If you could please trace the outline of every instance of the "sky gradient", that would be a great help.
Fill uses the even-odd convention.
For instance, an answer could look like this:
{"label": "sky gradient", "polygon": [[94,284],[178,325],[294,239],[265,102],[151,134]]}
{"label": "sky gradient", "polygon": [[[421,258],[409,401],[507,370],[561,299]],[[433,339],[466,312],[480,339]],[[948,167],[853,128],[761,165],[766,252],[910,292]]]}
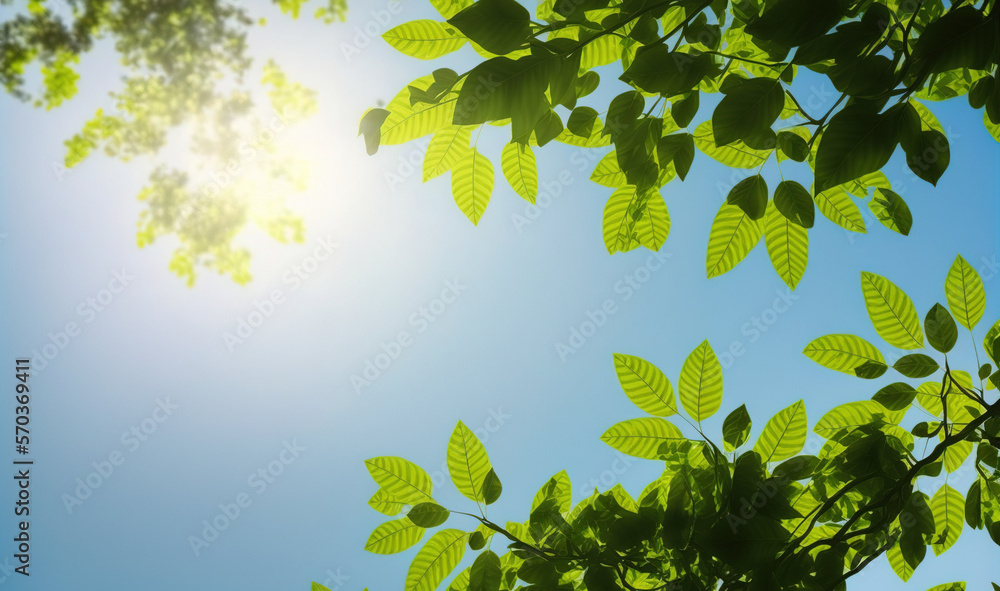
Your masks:
{"label": "sky gradient", "polygon": [[[708,281],[704,273],[709,226],[731,182],[731,171],[698,152],[686,183],[672,182],[663,190],[673,223],[663,251],[607,255],[600,233],[603,204],[612,191],[587,180],[600,155],[561,145],[537,151],[542,193],[533,209],[507,186],[498,169],[503,130],[489,129],[479,144],[497,168],[496,190],[480,225],[474,228],[454,204],[447,175],[421,185],[419,165],[425,140],[366,155],[356,125],[363,111],[434,67],[469,65],[476,57],[469,48],[431,64],[403,56],[372,35],[409,20],[432,16],[424,3],[351,2],[348,23],[292,22],[267,6],[255,7],[271,24],[252,33],[249,44],[258,63],[272,57],[296,80],[318,91],[319,114],[292,138],[315,164],[311,190],[290,202],[307,222],[306,243],[287,247],[251,235],[253,280],[247,287],[204,273],[192,290],[168,271],[169,238],[139,251],[134,243],[139,193],[150,167],[144,159],[127,164],[98,155],[60,178],[52,167],[63,158],[63,143],[101,106],[119,74],[107,42],[83,59],[79,96],[48,113],[0,96],[2,206],[0,260],[3,271],[2,355],[7,361],[64,342],[57,355],[32,376],[32,576],[10,574],[12,484],[0,487],[3,519],[0,589],[305,590],[313,579],[341,591],[400,589],[415,548],[392,558],[365,553],[364,540],[384,518],[365,504],[375,489],[362,460],[379,455],[402,455],[429,470],[444,505],[461,509],[462,501],[443,473],[446,443],[458,419],[481,434],[505,490],[490,512],[495,519],[523,521],[535,491],[555,472],[568,470],[577,500],[595,486],[605,490],[619,482],[635,495],[659,473],[656,462],[625,459],[598,439],[616,421],[642,416],[619,389],[611,357],[616,351],[642,357],[661,367],[674,384],[684,358],[705,338],[724,360],[723,410],[706,422],[706,433],[718,435],[725,414],[745,402],[758,431],[776,411],[804,398],[811,424],[837,404],[865,399],[896,377],[865,382],[820,367],[800,353],[809,340],[830,333],[856,333],[887,351],[867,320],[860,288],[860,271],[883,274],[909,293],[921,314],[944,298],[943,279],[958,253],[983,275],[989,301],[976,341],[1000,314],[998,146],[963,100],[930,105],[949,131],[952,164],[936,188],[914,178],[897,154],[884,171],[912,209],[914,222],[909,238],[890,232],[865,211],[869,234],[851,234],[822,218],[810,232],[809,269],[793,294],[771,268],[762,242],[735,271]],[[1000,556],[983,532],[967,532],[947,555],[928,558],[905,586],[882,559],[852,581],[852,589],[921,589],[958,579],[983,590]],[[195,552],[190,540],[232,503],[245,505],[218,538]],[[79,505],[64,500],[114,459],[121,461]],[[607,304],[614,311],[578,348],[572,333]],[[974,369],[970,338],[964,334],[953,357]],[[13,439],[12,400],[3,409],[2,441]],[[383,352],[398,353],[379,374],[365,368]],[[964,492],[972,478],[967,468],[948,481]],[[833,94],[817,82],[813,93],[820,102]],[[805,450],[816,452],[819,438],[811,433]],[[62,337],[70,321],[80,330]]]}

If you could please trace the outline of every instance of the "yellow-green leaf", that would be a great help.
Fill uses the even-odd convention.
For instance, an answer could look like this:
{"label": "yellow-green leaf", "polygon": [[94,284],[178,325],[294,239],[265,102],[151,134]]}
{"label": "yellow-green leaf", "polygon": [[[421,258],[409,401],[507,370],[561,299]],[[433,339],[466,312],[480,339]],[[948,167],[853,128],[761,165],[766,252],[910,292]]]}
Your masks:
{"label": "yellow-green leaf", "polygon": [[910,298],[898,287],[887,279],[874,273],[862,272],[861,281],[867,310],[872,323],[878,334],[889,344],[902,349],[918,349],[924,347],[924,339],[920,319]]}
{"label": "yellow-green leaf", "polygon": [[436,132],[430,141],[424,160],[423,169],[423,182],[427,181],[438,176],[451,169],[464,157],[470,152],[471,128],[466,126],[455,126]]}
{"label": "yellow-green leaf", "polygon": [[711,227],[707,252],[706,270],[709,278],[715,277],[729,271],[745,258],[756,245],[763,234],[763,230],[759,222],[752,219],[737,205],[723,204],[715,218]]}
{"label": "yellow-green leaf", "polygon": [[626,176],[621,170],[617,158],[617,153],[613,150],[607,154],[599,161],[591,175],[590,180],[605,187],[614,188],[623,187],[628,184]]}
{"label": "yellow-green leaf", "polygon": [[374,530],[366,542],[365,549],[370,552],[378,554],[393,554],[403,551],[417,543],[422,537],[424,528],[418,527],[407,518],[403,518],[383,523]]}
{"label": "yellow-green leaf", "polygon": [[813,196],[818,209],[823,215],[838,225],[850,231],[862,233],[867,232],[860,210],[843,185],[838,185]]}
{"label": "yellow-green leaf", "polygon": [[465,36],[452,26],[433,20],[421,19],[408,22],[395,27],[384,33],[381,37],[398,51],[407,55],[427,60],[437,58],[460,49],[466,42]]}
{"label": "yellow-green leaf", "polygon": [[513,142],[504,146],[501,157],[502,170],[511,187],[522,197],[534,205],[538,187],[538,176],[535,156],[528,145]]}
{"label": "yellow-green leaf", "polygon": [[601,437],[602,441],[625,454],[648,459],[654,459],[658,457],[660,448],[664,443],[684,439],[679,429],[667,420],[653,417],[644,417],[620,422],[612,426]]}
{"label": "yellow-green leaf", "polygon": [[705,154],[721,163],[734,168],[756,168],[762,166],[773,150],[754,150],[740,140],[735,141],[720,147],[716,145],[714,133],[711,120],[707,120],[697,127],[693,135],[696,146]]}
{"label": "yellow-green leaf", "polygon": [[661,194],[655,190],[650,190],[647,194],[645,208],[641,217],[635,221],[635,228],[638,240],[642,245],[651,250],[657,251],[664,245],[670,230],[671,222],[668,210]]}
{"label": "yellow-green leaf", "polygon": [[409,461],[402,458],[389,456],[370,458],[364,462],[373,479],[390,495],[399,502],[414,504],[434,500],[431,496],[432,490],[432,482],[428,474],[418,466]]}
{"label": "yellow-green leaf", "polygon": [[381,488],[369,499],[368,503],[372,508],[379,512],[389,516],[397,515],[402,510],[404,503],[394,498],[387,492]]}
{"label": "yellow-green leaf", "polygon": [[815,339],[806,346],[803,353],[816,362],[825,367],[852,375],[858,376],[858,369],[868,364],[868,366],[877,365],[886,366],[885,360],[878,349],[862,338],[848,334],[832,334]]}
{"label": "yellow-green leaf", "polygon": [[935,555],[939,555],[948,550],[958,539],[962,532],[964,524],[964,496],[948,484],[944,484],[934,495],[930,502],[930,506],[934,517],[936,528],[933,541],[931,545]]}
{"label": "yellow-green leaf", "polygon": [[447,450],[447,466],[453,482],[458,490],[465,496],[471,500],[479,502],[485,502],[483,483],[486,476],[492,468],[484,446],[472,431],[463,423],[459,421],[450,438]]}
{"label": "yellow-green leaf", "polygon": [[494,184],[494,171],[492,163],[474,148],[456,164],[452,172],[452,191],[455,202],[472,223],[477,225],[483,214],[489,202]]}
{"label": "yellow-green leaf", "polygon": [[981,319],[985,310],[986,298],[982,280],[978,273],[960,254],[955,260],[947,276],[945,284],[945,293],[950,310],[957,321],[971,331]]}
{"label": "yellow-green leaf", "polygon": [[636,247],[638,242],[635,232],[635,220],[632,214],[638,202],[638,197],[634,186],[625,186],[615,191],[611,196],[606,204],[603,216],[603,233],[604,243],[610,255],[616,252],[626,252]]}
{"label": "yellow-green leaf", "polygon": [[642,410],[654,416],[666,417],[676,413],[676,406],[673,389],[669,380],[657,367],[645,360],[638,357],[620,354],[614,354],[615,369],[622,388],[628,398]]}
{"label": "yellow-green leaf", "polygon": [[[432,75],[427,75],[412,82],[391,100],[389,104],[385,107],[389,114],[381,126],[381,143],[387,145],[401,144],[451,126],[458,94],[450,94],[436,104],[420,103],[411,106],[409,85],[425,91],[434,80]],[[461,85],[461,80],[451,92],[457,93]]]}
{"label": "yellow-green leaf", "polygon": [[699,422],[710,417],[718,411],[721,405],[723,392],[723,384],[722,369],[717,357],[707,340],[701,343],[686,359],[681,370],[678,383],[679,397],[684,408],[690,416]]}
{"label": "yellow-green leaf", "polygon": [[773,266],[785,283],[794,290],[804,273],[807,265],[808,255],[808,236],[807,229],[798,224],[792,222],[787,218],[771,203],[768,207],[764,224],[764,233],[767,250]]}
{"label": "yellow-green leaf", "polygon": [[754,447],[754,451],[758,453],[764,462],[781,461],[794,456],[802,450],[806,439],[807,431],[807,423],[806,410],[802,400],[799,401],[781,411],[769,420]]}
{"label": "yellow-green leaf", "polygon": [[440,15],[446,19],[449,19],[456,14],[473,3],[473,0],[430,0],[430,2]]}
{"label": "yellow-green leaf", "polygon": [[446,529],[438,532],[423,546],[417,554],[408,571],[404,587],[405,591],[434,591],[455,567],[460,562],[465,550],[465,544],[469,534],[455,529]]}

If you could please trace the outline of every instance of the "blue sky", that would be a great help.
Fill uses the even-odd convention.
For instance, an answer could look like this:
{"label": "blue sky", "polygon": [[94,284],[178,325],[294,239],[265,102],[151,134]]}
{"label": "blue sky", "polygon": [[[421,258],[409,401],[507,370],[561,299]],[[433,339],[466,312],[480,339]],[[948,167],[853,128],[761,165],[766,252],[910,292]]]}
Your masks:
{"label": "blue sky", "polygon": [[[249,39],[255,58],[275,58],[293,78],[318,91],[320,114],[295,138],[315,163],[312,190],[291,202],[309,224],[306,243],[292,246],[255,241],[254,281],[244,287],[208,274],[191,290],[168,271],[169,240],[138,251],[134,233],[148,161],[125,164],[98,155],[58,180],[51,167],[62,158],[62,144],[97,108],[110,106],[105,93],[116,78],[115,55],[105,43],[83,60],[79,97],[50,113],[1,97],[3,206],[0,260],[4,273],[3,358],[9,361],[59,341],[66,345],[32,381],[32,576],[10,575],[12,485],[0,489],[4,518],[0,588],[46,590],[72,586],[81,589],[306,589],[311,579],[350,591],[401,589],[413,550],[392,558],[364,553],[364,541],[383,518],[365,504],[375,490],[362,461],[376,455],[402,455],[440,478],[447,440],[458,419],[482,433],[505,492],[490,514],[499,520],[524,520],[532,496],[551,474],[567,469],[577,498],[589,487],[622,484],[635,494],[659,472],[654,461],[624,461],[598,438],[612,423],[641,415],[622,394],[614,374],[612,352],[635,354],[656,363],[674,382],[686,355],[706,338],[717,351],[743,350],[726,365],[724,406],[705,431],[718,434],[723,416],[745,402],[758,430],[779,409],[805,398],[811,423],[837,404],[867,398],[894,377],[865,382],[821,368],[800,353],[809,340],[834,332],[858,333],[888,351],[869,324],[860,291],[860,271],[884,274],[911,295],[921,314],[944,297],[942,281],[959,252],[982,272],[990,299],[976,341],[1000,314],[998,303],[998,147],[964,101],[931,105],[950,131],[952,164],[936,189],[914,178],[897,156],[885,170],[914,213],[913,231],[903,238],[866,216],[869,234],[851,235],[823,218],[810,233],[810,268],[792,295],[771,268],[762,243],[732,273],[706,280],[704,245],[731,171],[698,153],[688,180],[663,189],[674,225],[659,259],[644,250],[608,257],[599,229],[608,190],[587,180],[596,159],[564,145],[539,150],[540,176],[552,197],[532,211],[498,174],[502,131],[484,135],[479,147],[495,161],[498,177],[490,207],[476,228],[455,207],[446,176],[421,185],[419,171],[392,185],[389,173],[406,173],[405,160],[420,158],[419,144],[388,147],[369,158],[356,134],[359,115],[433,66],[398,54],[366,33],[431,15],[423,3],[353,2],[347,24],[293,22],[261,7],[271,23]],[[964,579],[981,590],[1000,554],[982,532],[966,532],[953,550],[922,565],[907,589]],[[556,348],[609,299],[617,310],[578,350],[562,359]],[[359,394],[350,381],[405,331],[409,345]],[[246,504],[220,537],[195,553],[189,541],[229,503]],[[904,589],[883,559],[855,581],[853,588]],[[270,299],[273,311],[244,343],[230,349],[223,340]],[[64,498],[113,458],[119,465],[70,512]],[[434,65],[468,66],[476,56],[467,49]],[[459,508],[461,499],[447,483],[438,488],[441,503]],[[955,356],[973,368],[970,339],[965,335]],[[972,478],[968,470],[949,481],[964,492]],[[60,337],[69,321],[80,327],[75,336]],[[12,420],[3,420],[4,441],[13,436]],[[287,274],[307,268],[297,283]],[[821,101],[833,90],[815,87]]]}

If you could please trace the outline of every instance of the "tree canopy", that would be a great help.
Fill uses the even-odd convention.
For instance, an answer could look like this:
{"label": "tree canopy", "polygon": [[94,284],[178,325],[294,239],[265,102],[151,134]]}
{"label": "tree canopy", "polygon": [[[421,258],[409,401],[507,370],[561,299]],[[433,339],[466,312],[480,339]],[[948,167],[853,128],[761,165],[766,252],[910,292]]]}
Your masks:
{"label": "tree canopy", "polygon": [[[503,521],[488,515],[488,507],[501,495],[502,484],[482,444],[460,421],[448,441],[446,456],[452,483],[474,506],[464,511],[435,502],[430,475],[401,457],[374,457],[365,463],[378,488],[368,504],[391,519],[372,531],[365,548],[376,554],[396,554],[419,543],[427,531],[437,528],[416,554],[405,577],[405,591],[432,591],[442,586],[468,550],[478,553],[471,564],[452,578],[447,591],[663,591],[673,589],[711,590],[843,590],[850,578],[883,555],[899,577],[906,582],[931,551],[938,556],[951,548],[966,528],[986,531],[981,542],[1000,544],[1000,403],[995,398],[1000,379],[1000,320],[986,331],[967,372],[955,369],[951,352],[961,331],[973,336],[985,312],[985,294],[979,274],[959,255],[944,279],[946,306],[936,302],[921,320],[911,299],[889,279],[866,271],[860,276],[865,305],[877,336],[905,354],[890,365],[877,347],[858,335],[834,334],[818,337],[805,347],[804,354],[825,367],[869,380],[891,371],[903,379],[876,390],[870,399],[838,405],[814,423],[812,432],[822,440],[815,455],[802,453],[809,433],[805,403],[799,399],[756,429],[745,405],[732,409],[723,421],[721,438],[704,433],[701,422],[722,410],[723,370],[707,340],[698,345],[682,364],[676,383],[647,359],[615,353],[614,368],[624,393],[645,415],[610,426],[600,439],[622,453],[663,464],[663,473],[634,497],[621,484],[574,502],[569,475],[564,470],[550,478],[533,498],[526,521]],[[963,492],[939,477],[972,468],[975,480]],[[964,581],[936,585],[931,591],[964,591]],[[314,582],[313,591],[327,591]]]}
{"label": "tree canopy", "polygon": [[[433,133],[424,164],[424,180],[451,171],[453,199],[475,225],[487,209],[494,182],[493,165],[470,138],[486,124],[509,128],[510,139],[500,155],[500,169],[515,191],[533,204],[539,178],[533,150],[554,141],[588,149],[614,148],[596,164],[591,179],[611,190],[603,215],[603,241],[610,254],[642,247],[659,251],[669,234],[671,220],[666,201],[675,182],[684,182],[698,153],[742,172],[731,183],[712,225],[706,253],[706,275],[713,278],[734,268],[763,240],[775,270],[792,289],[805,272],[815,211],[851,232],[867,231],[856,198],[862,200],[884,226],[905,236],[914,222],[908,206],[881,170],[899,148],[914,178],[935,185],[950,164],[948,136],[926,103],[966,97],[972,108],[983,110],[984,127],[1000,141],[1000,86],[996,82],[998,23],[994,1],[890,0],[543,0],[533,14],[514,0],[430,0],[443,19],[410,21],[384,33],[384,39],[403,54],[426,60],[443,57],[469,43],[484,59],[463,74],[442,66],[408,84],[385,108],[370,109],[360,121],[369,154],[383,144],[401,144]],[[805,91],[821,76],[840,94],[831,104],[810,100]],[[772,165],[781,181],[769,188],[763,169]]]}
{"label": "tree canopy", "polygon": [[[250,251],[233,243],[237,235],[251,222],[280,242],[303,241],[304,223],[285,204],[286,195],[306,188],[305,162],[280,151],[274,138],[281,130],[315,113],[315,93],[288,78],[276,62],[268,61],[257,71],[248,53],[247,35],[251,27],[266,24],[238,1],[212,0],[145,2],[86,0],[30,0],[0,26],[0,81],[10,95],[38,107],[57,108],[76,95],[81,59],[103,41],[112,42],[124,68],[120,86],[108,92],[112,102],[83,124],[79,132],[67,140],[64,164],[53,171],[60,179],[97,150],[124,161],[148,155],[154,167],[138,197],[145,205],[138,222],[137,243],[140,248],[168,234],[179,242],[168,267],[192,286],[199,268],[213,270],[243,284],[250,280]],[[188,150],[197,166],[179,165],[163,154],[174,129],[187,136]],[[345,18],[346,0],[330,0],[314,9],[314,17],[330,22]],[[296,19],[309,0],[275,0],[281,11]],[[259,89],[245,80],[253,71],[260,74]],[[254,108],[262,99],[270,108]]]}

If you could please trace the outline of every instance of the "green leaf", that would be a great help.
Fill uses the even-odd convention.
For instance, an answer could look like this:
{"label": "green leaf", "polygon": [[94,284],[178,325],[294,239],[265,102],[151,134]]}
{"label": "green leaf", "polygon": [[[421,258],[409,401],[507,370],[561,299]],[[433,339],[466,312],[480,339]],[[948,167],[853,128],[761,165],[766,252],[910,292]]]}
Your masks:
{"label": "green leaf", "polygon": [[846,11],[847,2],[816,2],[812,0],[779,0],[778,2],[766,4],[767,8],[759,18],[755,18],[746,28],[747,33],[757,38],[774,42],[785,47],[794,47],[815,39],[826,32],[840,21]]}
{"label": "green leaf", "polygon": [[462,531],[454,529],[446,529],[438,532],[425,544],[417,554],[408,571],[404,587],[405,591],[434,591],[460,561],[465,551],[465,544],[468,534]]}
{"label": "green leaf", "polygon": [[661,94],[667,97],[683,94],[695,88],[712,66],[712,57],[707,54],[694,55],[686,52],[673,52],[662,43],[641,48],[637,53],[635,58],[620,78],[649,93]]}
{"label": "green leaf", "polygon": [[486,550],[478,556],[471,567],[468,591],[498,591],[500,586],[502,573],[501,568],[500,558],[490,550]]}
{"label": "green leaf", "polygon": [[471,501],[484,502],[485,497],[482,485],[486,476],[492,469],[488,456],[481,442],[475,435],[463,422],[459,421],[450,437],[447,450],[447,466],[453,482],[458,490]]}
{"label": "green leaf", "polygon": [[478,0],[448,19],[448,22],[489,52],[500,55],[510,53],[519,48],[530,36],[530,16],[527,10],[514,0]]}
{"label": "green leaf", "polygon": [[899,288],[889,280],[874,273],[862,272],[861,277],[862,288],[869,317],[878,334],[889,344],[902,349],[918,349],[924,347],[924,339],[918,315],[910,298]]}
{"label": "green leaf", "polygon": [[764,164],[772,150],[758,150],[748,147],[743,141],[735,141],[723,146],[717,146],[711,120],[702,123],[694,130],[694,141],[699,150],[715,160],[727,166],[735,168],[757,168]]}
{"label": "green leaf", "polygon": [[815,215],[815,207],[812,196],[802,185],[794,181],[782,181],[775,189],[773,200],[774,204],[779,212],[790,221],[804,228],[813,228]]}
{"label": "green leaf", "polygon": [[962,256],[958,255],[948,273],[945,284],[945,292],[949,307],[956,320],[971,331],[981,319],[985,309],[986,298],[982,280],[978,273]]}
{"label": "green leaf", "polygon": [[880,115],[866,103],[856,103],[846,107],[832,117],[818,146],[815,164],[816,192],[820,193],[838,185],[883,168],[891,156],[898,142],[895,116],[888,113]]}
{"label": "green leaf", "polygon": [[918,37],[911,56],[914,63],[919,65],[921,73],[938,73],[962,67],[984,69],[995,49],[995,33],[991,30],[994,24],[973,6],[966,5],[951,11],[927,25],[923,33]]}
{"label": "green leaf", "polygon": [[807,433],[807,421],[805,408],[802,399],[779,412],[769,420],[754,447],[754,451],[760,455],[764,462],[781,461],[796,455],[803,448]]}
{"label": "green leaf", "polygon": [[487,541],[485,536],[482,532],[477,530],[470,535],[468,545],[471,550],[477,551],[485,547],[486,541]]}
{"label": "green leaf", "polygon": [[929,591],[966,591],[966,584],[963,580],[963,582],[957,582],[937,585],[927,590]]}
{"label": "green leaf", "polygon": [[642,410],[652,415],[662,417],[671,416],[677,412],[673,388],[668,378],[657,368],[647,361],[637,357],[615,353],[614,358],[615,368],[621,387],[630,400]]}
{"label": "green leaf", "polygon": [[[522,143],[527,143],[532,131],[549,109],[545,96],[545,92],[558,65],[555,60],[537,55],[527,55],[514,60],[507,57],[499,57],[487,60],[474,67],[462,81],[456,100],[451,101],[453,118],[450,122],[457,125],[476,125],[510,118],[512,138]],[[469,8],[477,7],[483,0]]]}
{"label": "green leaf", "polygon": [[416,505],[408,512],[407,516],[412,522],[420,527],[427,528],[435,527],[445,522],[450,514],[450,512],[434,502],[424,502]]}
{"label": "green leaf", "polygon": [[666,166],[668,162],[673,162],[678,176],[683,182],[693,161],[694,153],[694,142],[692,134],[680,133],[665,136],[660,139],[657,146],[657,155],[661,169]]}
{"label": "green leaf", "polygon": [[671,108],[671,115],[679,127],[686,128],[697,113],[700,105],[700,95],[698,91],[693,91],[687,97],[673,101]]}
{"label": "green leaf", "polygon": [[417,543],[423,535],[424,529],[418,526],[406,517],[384,523],[377,527],[369,537],[365,547],[367,551],[378,554],[393,554],[403,551]]}
{"label": "green leaf", "polygon": [[910,354],[902,357],[893,364],[893,368],[903,375],[910,378],[921,378],[929,376],[939,369],[938,363],[932,358],[926,355],[920,354]]}
{"label": "green leaf", "polygon": [[380,488],[370,499],[368,503],[372,508],[379,512],[389,516],[393,516],[398,514],[403,509],[404,503],[396,500],[383,489]]}
{"label": "green leaf", "polygon": [[660,449],[663,444],[685,439],[678,428],[665,419],[650,417],[646,417],[619,422],[607,430],[601,437],[602,441],[621,452],[633,456],[650,459],[657,459],[660,454]]}
{"label": "green leaf", "polygon": [[728,204],[723,204],[714,220],[710,231],[706,265],[708,278],[716,277],[730,270],[743,260],[760,240],[763,230],[760,224],[751,218],[742,210],[736,206]]}
{"label": "green leaf", "polygon": [[721,405],[723,393],[723,384],[722,369],[717,357],[706,339],[686,358],[681,370],[678,384],[679,396],[683,407],[692,418],[699,422],[710,417],[718,411]]}
{"label": "green leaf", "polygon": [[458,50],[465,44],[466,38],[453,28],[437,21],[422,19],[408,22],[393,28],[383,34],[382,38],[397,50],[407,55],[425,60],[434,59]]}
{"label": "green leaf", "polygon": [[534,497],[531,506],[531,512],[533,512],[546,500],[551,499],[560,513],[570,512],[572,500],[572,490],[570,478],[565,471],[561,471],[550,478],[541,488]]}
{"label": "green leaf", "polygon": [[936,303],[927,314],[924,321],[924,325],[928,340],[933,348],[943,353],[948,353],[954,346],[957,340],[957,327],[952,317],[946,308]]}
{"label": "green leaf", "polygon": [[452,190],[454,199],[459,208],[474,225],[478,224],[489,202],[494,183],[494,170],[492,164],[488,159],[473,148],[469,154],[461,159],[455,166],[452,172]]}
{"label": "green leaf", "polygon": [[745,443],[749,437],[750,431],[752,426],[752,422],[748,412],[744,404],[728,415],[724,421],[723,426],[723,439],[725,451],[731,452]]}
{"label": "green leaf", "polygon": [[434,501],[431,496],[432,488],[432,481],[425,471],[418,466],[402,458],[389,456],[370,458],[364,462],[374,481],[382,487],[387,493],[400,502],[408,504],[416,504],[427,501]]}
{"label": "green leaf", "polygon": [[498,500],[502,492],[502,484],[496,472],[491,468],[485,477],[482,486],[485,504],[489,505]]}
{"label": "green leaf", "polygon": [[935,186],[947,168],[950,162],[950,147],[945,135],[937,130],[921,131],[914,140],[903,145],[906,155],[907,165],[916,176]]}
{"label": "green leaf", "polygon": [[503,173],[514,190],[527,201],[534,204],[537,193],[538,183],[538,176],[535,156],[528,144],[514,143],[509,143],[502,149],[501,161]]}
{"label": "green leaf", "polygon": [[962,532],[964,521],[964,496],[946,483],[934,495],[930,504],[936,525],[936,529],[932,545],[935,555],[940,555],[951,547],[957,540]]}
{"label": "green leaf", "polygon": [[777,132],[776,140],[779,150],[790,159],[799,162],[803,162],[808,158],[809,152],[809,147],[806,140],[795,133],[788,131]]}
{"label": "green leaf", "polygon": [[581,106],[574,109],[567,120],[566,127],[569,131],[578,136],[585,138],[589,138],[592,136],[595,124],[598,120],[598,112],[592,107]]}
{"label": "green leaf", "polygon": [[868,204],[869,208],[879,221],[886,227],[903,235],[908,235],[912,225],[912,216],[908,207],[903,199],[893,191],[879,187]]}
{"label": "green leaf", "polygon": [[764,217],[768,201],[768,188],[763,176],[758,174],[739,181],[730,191],[727,197],[727,203],[738,206],[751,220],[759,220]]}
{"label": "green leaf", "polygon": [[389,116],[390,112],[386,109],[376,108],[366,112],[362,118],[359,125],[359,135],[364,135],[368,155],[374,155],[377,151],[381,141],[381,127]]}
{"label": "green leaf", "polygon": [[878,349],[862,338],[848,334],[832,334],[815,339],[807,345],[803,352],[806,356],[827,368],[853,375],[858,375],[859,369],[868,366],[881,366],[887,369],[884,358]]}
{"label": "green leaf", "polygon": [[[769,206],[764,224],[764,231],[766,247],[773,266],[779,275],[789,288],[794,290],[804,274],[808,259],[808,232],[806,228],[782,214],[775,206]],[[812,202],[807,192],[805,196],[811,212]]]}
{"label": "green leaf", "polygon": [[713,112],[712,123],[717,146],[722,146],[737,140],[746,140],[769,129],[781,112],[784,101],[784,93],[778,79],[761,77],[746,80],[732,88],[723,98]]}
{"label": "green leaf", "polygon": [[908,383],[897,382],[882,388],[874,395],[872,399],[888,409],[895,411],[906,409],[916,397],[917,393]]}
{"label": "green leaf", "polygon": [[433,135],[424,158],[423,171],[423,182],[427,181],[453,169],[455,165],[470,153],[471,128],[462,126],[455,126],[439,131]]}
{"label": "green leaf", "polygon": [[815,204],[823,215],[838,225],[849,231],[863,233],[867,231],[860,211],[845,188],[841,185],[816,194],[814,198]]}

